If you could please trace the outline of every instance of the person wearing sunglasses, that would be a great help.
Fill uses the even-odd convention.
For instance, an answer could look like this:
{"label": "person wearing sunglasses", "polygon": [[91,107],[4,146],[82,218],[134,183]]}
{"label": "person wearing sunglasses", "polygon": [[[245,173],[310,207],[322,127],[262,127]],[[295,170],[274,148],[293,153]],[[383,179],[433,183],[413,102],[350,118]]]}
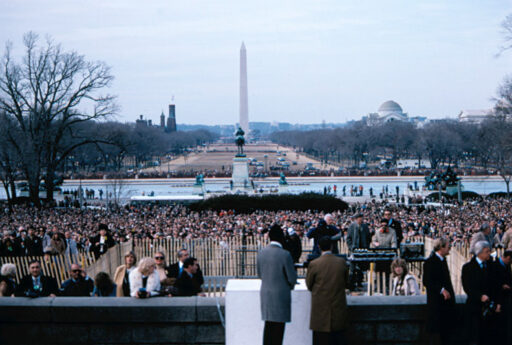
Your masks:
{"label": "person wearing sunglasses", "polygon": [[160,280],[161,284],[167,279],[166,268],[165,256],[163,252],[159,251],[154,254],[154,258],[156,265],[156,272],[158,273]]}
{"label": "person wearing sunglasses", "polygon": [[62,283],[61,292],[61,296],[74,297],[90,297],[94,288],[94,284],[93,279],[86,275],[81,266],[77,264],[71,264],[70,274],[71,278],[67,280]]}

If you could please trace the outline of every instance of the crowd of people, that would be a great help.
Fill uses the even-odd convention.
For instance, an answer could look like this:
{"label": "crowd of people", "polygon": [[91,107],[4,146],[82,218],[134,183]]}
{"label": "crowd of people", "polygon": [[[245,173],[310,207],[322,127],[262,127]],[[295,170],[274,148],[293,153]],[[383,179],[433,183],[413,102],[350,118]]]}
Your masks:
{"label": "crowd of people", "polygon": [[[172,238],[225,238],[237,236],[266,236],[274,247],[258,255],[258,274],[262,279],[262,304],[275,299],[263,297],[277,289],[287,301],[285,290],[294,287],[293,264],[298,262],[302,252],[301,242],[304,236],[314,241],[312,255],[318,257],[309,263],[306,279],[313,294],[312,303],[331,303],[314,297],[320,288],[325,293],[326,286],[318,287],[320,277],[324,274],[315,262],[342,268],[342,275],[333,275],[333,285],[352,288],[361,283],[358,266],[331,259],[319,260],[327,254],[337,254],[339,240],[344,240],[350,252],[371,248],[398,249],[400,245],[420,236],[428,236],[435,239],[434,250],[425,262],[422,281],[427,291],[428,327],[439,343],[449,344],[449,332],[442,321],[452,316],[455,296],[446,260],[452,246],[462,244],[468,246],[472,257],[462,269],[462,281],[464,290],[468,296],[465,315],[472,344],[485,344],[503,339],[507,332],[496,332],[504,323],[510,313],[512,243],[511,202],[505,199],[476,201],[445,208],[428,207],[423,205],[403,206],[373,201],[362,204],[352,204],[347,210],[329,213],[309,211],[256,211],[250,214],[237,214],[232,211],[211,211],[193,212],[182,206],[128,206],[114,211],[62,209],[37,209],[22,207],[6,210],[0,219],[0,227],[2,234],[1,255],[36,255],[42,253],[71,253],[78,250],[91,251],[99,256],[116,243],[139,238],[159,239]],[[62,283],[60,289],[54,278],[42,275],[40,261],[34,260],[29,263],[29,274],[16,283],[16,267],[12,264],[4,264],[1,269],[0,296],[130,296],[136,298],[146,298],[156,296],[187,296],[202,295],[203,274],[197,263],[186,249],[181,249],[175,263],[167,266],[164,252],[138,260],[133,252],[126,253],[124,264],[118,267],[112,278],[102,271],[93,278],[89,277],[81,266],[73,263],[70,267],[70,278]],[[398,258],[393,261],[388,272],[392,279],[390,294],[401,296],[419,295],[420,291],[417,278],[408,271],[406,261]],[[265,336],[267,340],[282,337],[285,322],[289,322],[288,312],[276,316],[273,305],[262,306],[263,317],[266,321]],[[342,339],[342,331],[346,321],[346,315],[340,315],[335,327],[331,329],[318,326],[321,322],[312,317],[311,326],[319,343],[329,339]],[[270,281],[264,276],[276,277],[276,269],[287,274],[283,282]],[[504,248],[502,256],[492,259],[490,253],[492,248]],[[340,295],[331,295],[333,305],[346,303]],[[281,262],[284,266],[268,265],[273,259]]]}
{"label": "crowd of people", "polygon": [[[387,168],[382,166],[368,167],[349,167],[336,169],[328,168],[323,168],[323,161],[320,168],[315,168],[307,167],[303,169],[291,168],[286,168],[276,165],[264,172],[258,171],[254,173],[260,177],[279,177],[282,171],[287,176],[293,176],[297,177],[304,176],[395,176],[426,176],[433,170],[425,168]],[[164,169],[151,171],[147,169],[143,171],[131,171],[120,174],[116,174],[116,178],[137,178],[142,179],[165,178],[195,178],[198,174],[202,174],[206,178],[219,178],[232,176],[232,171],[230,166],[222,166],[217,169],[213,168],[207,169],[199,169],[195,166],[188,169],[173,170],[167,171]],[[460,167],[453,170],[455,170],[459,176],[481,176],[496,175],[498,170],[491,168],[486,169],[471,167],[466,168]],[[102,179],[109,173],[99,171],[95,172],[81,172],[71,174],[67,173],[62,176],[65,179]],[[341,165],[337,162],[326,162],[332,166]]]}
{"label": "crowd of people", "polygon": [[[236,236],[263,236],[275,222],[292,233],[300,233],[300,238],[318,224],[325,216],[325,212],[305,211],[256,211],[250,214],[238,214],[230,210],[193,212],[183,206],[128,206],[114,210],[59,208],[40,209],[21,206],[0,210],[0,256],[38,256],[48,253],[52,254],[75,253],[79,251],[89,252],[100,255],[110,247],[117,243],[133,239],[154,239],[177,238],[187,239],[202,238],[226,238]],[[446,236],[454,243],[468,243],[473,235],[481,230],[480,226],[486,222],[489,226],[489,232],[484,238],[494,247],[512,248],[512,234],[507,234],[510,224],[510,215],[512,204],[509,200],[499,199],[465,203],[454,207],[438,208],[422,205],[389,205],[385,202],[371,201],[360,204],[352,204],[347,210],[332,212],[332,224],[341,231],[341,236],[350,244],[350,227],[354,214],[360,214],[363,222],[372,234],[377,233],[379,237],[390,237],[386,231],[382,236],[377,230],[382,227],[382,220],[386,214],[392,214],[393,221],[392,228],[400,227],[400,231],[396,235],[397,244],[414,236],[423,235],[433,237]]]}
{"label": "crowd of people", "polygon": [[106,272],[100,272],[95,275],[94,279],[88,276],[81,265],[72,262],[69,269],[70,278],[62,282],[59,289],[56,278],[42,274],[41,263],[37,259],[29,262],[29,274],[21,278],[18,284],[16,280],[16,265],[9,263],[2,265],[0,279],[0,296],[35,297],[54,297],[58,296],[73,297],[125,297],[146,298],[158,296],[204,296],[202,289],[204,278],[196,259],[191,257],[187,249],[181,249],[178,254],[178,261],[167,266],[164,252],[156,252],[154,257],[145,257],[138,261],[134,252],[130,251],[124,257],[125,263],[117,268],[112,278]]}
{"label": "crowd of people", "polygon": [[[511,344],[512,332],[509,326],[512,319],[512,250],[505,250],[498,256],[491,258],[491,243],[481,239],[490,229],[489,223],[482,223],[480,230],[471,237],[471,259],[462,266],[462,285],[467,297],[463,311],[456,309],[455,294],[447,261],[452,245],[448,238],[442,236],[434,240],[433,250],[423,264],[423,283],[427,293],[427,327],[429,344],[447,344],[466,342],[471,345]],[[345,334],[350,316],[348,311],[345,291],[350,287],[349,273],[352,269],[344,259],[335,255],[337,235],[336,228],[329,223],[330,219],[326,217],[322,232],[314,228],[316,258],[309,263],[306,278],[306,285],[311,294],[310,328],[313,332],[313,345],[339,345],[346,344]],[[282,344],[286,323],[291,322],[291,291],[295,287],[297,276],[293,268],[292,258],[286,251],[286,240],[280,227],[274,226],[269,230],[270,244],[259,252],[258,259],[258,275],[262,282],[260,292],[261,314],[264,324],[263,345]],[[405,259],[397,258],[391,264],[391,272],[393,276],[392,295],[397,296],[419,295],[420,291],[416,277],[408,272]],[[370,242],[374,242],[375,234],[369,242],[366,238],[367,229],[362,222],[362,214],[357,214],[351,226],[351,251],[367,248]],[[381,227],[378,232],[396,232],[392,227],[393,219],[383,218]],[[464,332],[462,337],[453,330],[463,324]]]}

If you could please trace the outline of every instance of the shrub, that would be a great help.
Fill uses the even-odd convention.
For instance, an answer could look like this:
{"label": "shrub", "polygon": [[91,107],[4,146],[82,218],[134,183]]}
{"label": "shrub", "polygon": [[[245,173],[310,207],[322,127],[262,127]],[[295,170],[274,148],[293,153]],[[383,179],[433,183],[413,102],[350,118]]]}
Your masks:
{"label": "shrub", "polygon": [[195,211],[210,210],[233,210],[238,213],[251,213],[258,210],[272,211],[287,210],[303,211],[310,210],[329,212],[340,210],[344,210],[348,208],[347,203],[333,196],[314,193],[303,193],[298,195],[294,194],[265,195],[259,196],[237,195],[225,195],[208,199],[204,201],[190,205],[190,209]]}

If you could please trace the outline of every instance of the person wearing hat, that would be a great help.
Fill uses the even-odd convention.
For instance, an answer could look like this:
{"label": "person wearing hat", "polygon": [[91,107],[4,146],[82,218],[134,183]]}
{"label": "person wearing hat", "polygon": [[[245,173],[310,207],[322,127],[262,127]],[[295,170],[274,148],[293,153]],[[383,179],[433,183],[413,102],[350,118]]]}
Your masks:
{"label": "person wearing hat", "polygon": [[269,345],[282,344],[285,327],[285,323],[291,321],[291,291],[296,283],[297,277],[292,258],[289,252],[283,249],[283,244],[285,239],[283,231],[279,225],[273,225],[269,231],[270,245],[264,248],[258,253],[257,262],[257,270],[258,276],[261,280],[260,299],[262,320],[265,322],[263,340],[263,345]]}
{"label": "person wearing hat", "polygon": [[105,224],[99,224],[98,231],[99,229],[99,234],[92,239],[91,238],[92,248],[96,258],[106,253],[108,249],[114,246],[115,242],[111,236],[108,232],[108,226]]}
{"label": "person wearing hat", "polygon": [[129,275],[136,267],[136,261],[137,261],[135,253],[132,251],[126,253],[124,258],[125,260],[125,264],[120,266],[116,268],[114,275],[114,283],[116,284],[116,288],[117,292],[116,293],[117,297],[130,297],[130,292]]}

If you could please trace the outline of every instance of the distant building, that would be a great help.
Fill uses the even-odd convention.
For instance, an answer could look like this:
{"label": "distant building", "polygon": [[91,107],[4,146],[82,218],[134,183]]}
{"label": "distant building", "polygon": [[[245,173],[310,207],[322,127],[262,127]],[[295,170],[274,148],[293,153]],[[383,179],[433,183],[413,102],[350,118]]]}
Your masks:
{"label": "distant building", "polygon": [[160,127],[164,129],[165,129],[165,116],[163,110],[160,116]]}
{"label": "distant building", "polygon": [[408,114],[403,112],[402,107],[397,103],[391,100],[390,100],[383,103],[378,109],[377,113],[370,113],[365,117],[363,117],[363,121],[364,119],[368,125],[377,125],[393,121],[402,121],[407,122],[409,121]]}
{"label": "distant building", "polygon": [[169,113],[167,121],[167,126],[166,131],[169,132],[176,132],[177,128],[176,123],[176,117],[175,104],[169,104]]}
{"label": "distant building", "polygon": [[[176,113],[175,104],[169,104],[169,114],[167,120],[167,126],[165,116],[163,110],[160,116],[160,122],[159,126],[155,122],[155,127],[158,127],[162,129],[168,133],[172,132],[176,132],[177,128],[176,121]],[[153,127],[153,123],[152,120],[144,119],[144,115],[140,115],[139,119],[135,120],[136,127]]]}
{"label": "distant building", "polygon": [[468,123],[479,124],[493,116],[494,116],[494,113],[492,109],[480,109],[476,110],[463,110],[459,113],[458,118],[459,122],[464,122]]}
{"label": "distant building", "polygon": [[423,160],[413,159],[400,159],[396,161],[397,167],[403,169],[408,168],[426,168],[430,169],[431,168],[431,164],[429,160],[421,159]]}
{"label": "distant building", "polygon": [[148,121],[144,119],[142,114],[141,114],[139,119],[136,120],[136,127],[148,127]]}
{"label": "distant building", "polygon": [[366,122],[368,125],[373,126],[395,121],[410,122],[416,124],[417,126],[421,126],[427,121],[427,117],[414,117],[410,118],[407,113],[403,112],[402,107],[396,102],[392,100],[389,100],[381,104],[376,113],[370,113],[366,116],[364,116],[362,120]]}

